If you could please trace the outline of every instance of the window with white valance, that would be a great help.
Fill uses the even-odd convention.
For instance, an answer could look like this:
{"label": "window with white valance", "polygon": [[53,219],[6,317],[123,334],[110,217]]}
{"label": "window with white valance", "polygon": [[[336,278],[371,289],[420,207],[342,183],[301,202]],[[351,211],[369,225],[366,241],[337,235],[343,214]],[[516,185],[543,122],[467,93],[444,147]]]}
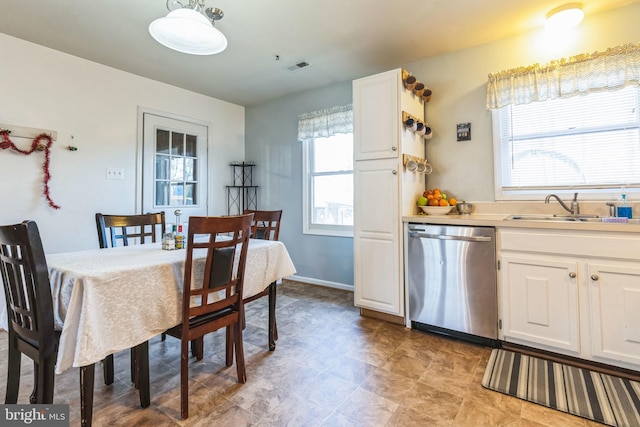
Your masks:
{"label": "window with white valance", "polygon": [[612,199],[623,186],[635,191],[640,191],[640,44],[628,44],[597,53],[579,55],[566,59],[490,74],[487,89],[487,108],[492,110],[493,118],[496,182],[496,199],[536,199],[551,192],[558,194],[567,194],[579,191],[584,199]]}
{"label": "window with white valance", "polygon": [[303,233],[314,234],[350,237],[353,233],[353,113],[351,105],[345,105],[299,115],[298,139],[303,145]]}
{"label": "window with white valance", "polygon": [[303,114],[299,116],[298,133],[298,140],[303,141],[321,137],[326,138],[338,134],[347,134],[353,132],[353,113],[352,104],[342,106],[338,106]]}
{"label": "window with white valance", "polygon": [[509,105],[517,105],[587,94],[600,91],[607,91],[640,85],[640,44],[628,44],[599,52],[579,55],[565,59],[553,61],[545,65],[535,65],[489,74],[487,93],[487,109],[497,109]]}

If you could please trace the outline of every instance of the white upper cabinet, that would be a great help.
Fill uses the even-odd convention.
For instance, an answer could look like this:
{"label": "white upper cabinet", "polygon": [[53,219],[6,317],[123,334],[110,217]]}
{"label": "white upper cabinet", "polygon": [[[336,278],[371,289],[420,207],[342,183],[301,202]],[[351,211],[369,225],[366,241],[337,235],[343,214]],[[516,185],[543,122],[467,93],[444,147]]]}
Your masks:
{"label": "white upper cabinet", "polygon": [[353,87],[354,130],[355,152],[355,161],[362,160],[388,158],[394,158],[399,156],[399,131],[401,119],[399,107],[399,85],[401,85],[399,70],[394,70],[355,81]]}

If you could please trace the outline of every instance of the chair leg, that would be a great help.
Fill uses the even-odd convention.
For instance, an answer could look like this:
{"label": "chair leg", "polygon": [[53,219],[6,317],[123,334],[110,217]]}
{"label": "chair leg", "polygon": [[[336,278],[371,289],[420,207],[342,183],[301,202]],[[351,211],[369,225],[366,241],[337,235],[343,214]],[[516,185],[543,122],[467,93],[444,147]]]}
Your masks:
{"label": "chair leg", "polygon": [[91,365],[80,367],[80,388],[81,422],[81,427],[91,427],[92,423],[93,398],[94,390],[95,364],[91,364]]}
{"label": "chair leg", "polygon": [[104,381],[105,385],[109,385],[113,384],[114,380],[114,358],[113,354],[106,356],[103,360],[103,369]]}
{"label": "chair leg", "polygon": [[130,370],[131,382],[134,383],[135,387],[138,388],[139,379],[138,375],[137,364],[137,354],[134,348],[130,348]]}
{"label": "chair leg", "polygon": [[234,346],[234,336],[232,326],[226,326],[226,352],[225,363],[228,368],[233,364]]}
{"label": "chair leg", "polygon": [[20,379],[21,369],[21,352],[11,346],[11,342],[9,342],[8,357],[8,366],[6,390],[5,400],[5,404],[16,404],[18,399]]}
{"label": "chair leg", "polygon": [[42,387],[40,382],[42,377],[41,378],[39,366],[40,367],[38,362],[34,361],[33,364],[34,383],[32,392],[29,398],[29,402],[32,404],[43,403],[38,401],[38,394],[41,393]]}
{"label": "chair leg", "polygon": [[161,341],[165,341],[166,339],[166,335],[167,334],[163,333],[161,335]]}
{"label": "chair leg", "polygon": [[196,358],[197,362],[203,359],[204,348],[203,337],[201,337],[190,341],[190,345],[191,351],[192,356]]}
{"label": "chair leg", "polygon": [[189,397],[188,390],[188,373],[189,351],[189,342],[186,338],[182,338],[181,347],[181,379],[180,384],[181,406],[181,417],[183,420],[188,418],[188,401]]}
{"label": "chair leg", "polygon": [[242,326],[240,322],[233,324],[234,332],[234,338],[236,358],[236,364],[237,370],[238,382],[243,384],[246,383],[246,372],[244,358],[243,345],[242,330]]}
{"label": "chair leg", "polygon": [[137,383],[136,384],[139,390],[140,400],[140,404],[142,408],[146,408],[150,406],[150,397],[149,374],[149,353],[148,340],[131,349],[136,353],[135,355],[136,367],[135,365]]}
{"label": "chair leg", "polygon": [[41,387],[41,392],[38,398],[40,402],[45,404],[49,404],[53,403],[54,394],[55,376],[55,370],[56,356],[51,356],[42,362],[40,368],[40,373],[41,379],[40,383]]}
{"label": "chair leg", "polygon": [[277,334],[276,315],[276,286],[275,281],[269,285],[268,302],[268,342],[270,351],[274,351],[276,346],[275,342],[278,338]]}
{"label": "chair leg", "polygon": [[37,362],[34,361],[34,387],[29,399],[31,404],[49,404],[53,403],[54,386],[55,376],[54,368],[55,364],[55,358],[49,357],[48,359],[43,358]]}

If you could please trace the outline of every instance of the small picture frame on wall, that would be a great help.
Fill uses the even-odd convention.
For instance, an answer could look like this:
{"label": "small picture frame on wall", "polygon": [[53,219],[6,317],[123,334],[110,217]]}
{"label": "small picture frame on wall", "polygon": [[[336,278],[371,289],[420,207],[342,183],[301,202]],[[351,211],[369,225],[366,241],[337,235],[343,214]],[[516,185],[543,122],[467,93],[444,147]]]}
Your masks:
{"label": "small picture frame on wall", "polygon": [[471,123],[461,123],[457,124],[457,141],[467,141],[471,140]]}

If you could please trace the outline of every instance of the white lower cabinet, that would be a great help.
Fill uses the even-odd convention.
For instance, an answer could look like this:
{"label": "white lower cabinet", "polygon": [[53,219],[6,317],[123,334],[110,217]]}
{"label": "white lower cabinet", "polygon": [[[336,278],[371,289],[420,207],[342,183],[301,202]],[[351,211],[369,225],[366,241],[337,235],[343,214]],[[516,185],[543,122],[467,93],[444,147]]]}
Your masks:
{"label": "white lower cabinet", "polygon": [[356,281],[363,286],[356,286],[354,295],[355,305],[399,316],[404,315],[404,310],[400,271],[400,221],[398,208],[399,190],[399,177],[396,160],[392,159],[358,161],[354,170],[355,190],[355,204],[364,207],[355,210],[357,227],[354,234],[355,272]]}
{"label": "white lower cabinet", "polygon": [[501,338],[505,341],[635,370],[640,370],[640,255],[638,238],[613,233],[601,234],[536,230],[503,230],[499,231],[499,250],[500,270],[499,275]]}
{"label": "white lower cabinet", "polygon": [[502,320],[503,332],[506,336],[528,341],[563,350],[571,351],[577,354],[580,350],[577,275],[577,262],[533,256],[505,256],[500,260],[503,278],[502,297],[504,304]]}
{"label": "white lower cabinet", "polygon": [[589,296],[590,304],[592,353],[595,358],[619,360],[640,365],[640,268],[638,263],[625,263],[597,262],[593,261],[588,264]]}

